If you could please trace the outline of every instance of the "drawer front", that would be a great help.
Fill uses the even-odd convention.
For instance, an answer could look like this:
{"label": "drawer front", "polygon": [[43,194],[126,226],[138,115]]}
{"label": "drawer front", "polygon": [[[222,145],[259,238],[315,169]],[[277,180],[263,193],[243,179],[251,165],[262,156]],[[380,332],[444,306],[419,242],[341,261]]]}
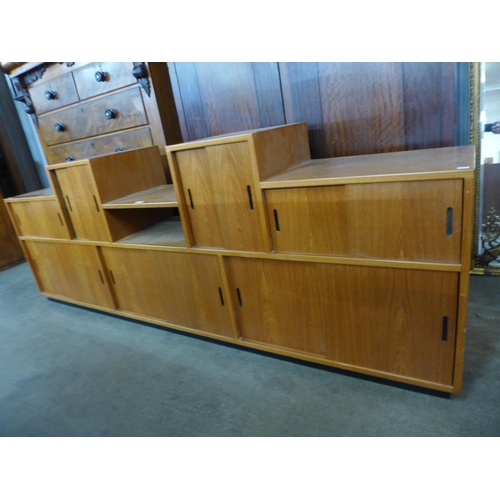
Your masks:
{"label": "drawer front", "polygon": [[[130,89],[94,100],[40,117],[39,122],[41,132],[48,146],[103,134],[147,124],[147,119],[139,87],[135,87]],[[105,116],[108,110],[115,111],[111,118]]]}
{"label": "drawer front", "polygon": [[345,257],[458,264],[461,256],[462,195],[463,187],[462,179],[398,182],[266,190],[267,208],[274,250],[278,252],[333,255]]}
{"label": "drawer front", "polygon": [[91,158],[96,156],[113,153],[122,148],[129,150],[152,146],[153,144],[150,128],[141,129],[108,135],[73,143],[50,147],[48,149],[49,162],[52,164]]}
{"label": "drawer front", "polygon": [[71,72],[50,80],[39,84],[30,88],[30,94],[37,114],[41,114],[78,102],[79,100]]}
{"label": "drawer front", "polygon": [[65,225],[63,216],[56,200],[44,200],[42,201],[36,201],[11,203],[10,208],[14,216],[19,231],[22,236],[28,236],[52,238],[69,239],[68,229]]}
{"label": "drawer front", "polygon": [[92,63],[74,71],[73,71],[76,86],[81,100],[83,100],[125,87],[133,84],[137,82],[132,73],[133,67],[133,62],[105,62],[103,63]]}

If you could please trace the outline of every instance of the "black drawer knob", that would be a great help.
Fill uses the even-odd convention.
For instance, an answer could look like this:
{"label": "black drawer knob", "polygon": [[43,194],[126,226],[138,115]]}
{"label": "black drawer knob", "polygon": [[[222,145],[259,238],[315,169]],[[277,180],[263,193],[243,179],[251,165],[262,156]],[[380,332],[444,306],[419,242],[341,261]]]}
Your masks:
{"label": "black drawer knob", "polygon": [[95,74],[95,78],[97,82],[106,82],[107,78],[107,73],[102,71],[97,71]]}
{"label": "black drawer knob", "polygon": [[72,156],[69,156],[65,158],[65,161],[68,162],[74,161],[76,159]]}
{"label": "black drawer knob", "polygon": [[122,152],[127,150],[123,147],[119,147],[115,149],[115,152]]}
{"label": "black drawer knob", "polygon": [[56,123],[54,126],[56,132],[64,132],[65,130],[65,125],[62,123]]}
{"label": "black drawer knob", "polygon": [[55,100],[57,97],[55,92],[53,91],[49,90],[45,92],[45,96],[47,100]]}
{"label": "black drawer knob", "polygon": [[105,113],[106,119],[115,119],[117,116],[117,111],[113,109],[106,109]]}

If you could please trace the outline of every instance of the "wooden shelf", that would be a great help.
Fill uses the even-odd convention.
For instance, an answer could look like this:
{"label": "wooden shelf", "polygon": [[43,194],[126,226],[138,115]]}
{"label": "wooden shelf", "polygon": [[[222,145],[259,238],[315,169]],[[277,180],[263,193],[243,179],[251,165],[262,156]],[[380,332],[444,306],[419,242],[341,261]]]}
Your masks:
{"label": "wooden shelf", "polygon": [[156,224],[150,227],[128,236],[116,242],[116,244],[135,245],[144,245],[178,247],[187,248],[187,244],[184,235],[181,220],[177,217],[173,217],[168,220]]}
{"label": "wooden shelf", "polygon": [[423,150],[407,151],[391,153],[311,160],[289,169],[259,183],[262,189],[268,189],[333,185],[362,183],[418,180],[443,178],[474,177],[474,158],[470,148],[466,146]]}
{"label": "wooden shelf", "polygon": [[119,209],[142,208],[153,208],[174,207],[178,207],[178,204],[175,191],[173,185],[162,185],[153,188],[120,198],[103,204],[102,207],[105,209]]}

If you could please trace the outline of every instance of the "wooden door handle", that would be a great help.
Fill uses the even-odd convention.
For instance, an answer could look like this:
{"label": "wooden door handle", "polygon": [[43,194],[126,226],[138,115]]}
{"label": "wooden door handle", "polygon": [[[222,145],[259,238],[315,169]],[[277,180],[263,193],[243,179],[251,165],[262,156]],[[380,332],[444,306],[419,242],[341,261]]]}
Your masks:
{"label": "wooden door handle", "polygon": [[278,214],[277,209],[274,209],[273,212],[274,216],[275,226],[276,232],[280,232],[280,228]]}
{"label": "wooden door handle", "polygon": [[69,197],[67,196],[69,195],[65,195],[67,202],[69,208],[71,212],[73,211],[72,208]]}
{"label": "wooden door handle", "polygon": [[221,287],[218,287],[219,293],[221,304],[223,306],[225,306],[224,298],[223,297],[223,293]]}
{"label": "wooden door handle", "polygon": [[247,191],[249,200],[250,211],[251,209],[253,212],[254,208],[252,194],[251,187],[249,184],[247,187]]}
{"label": "wooden door handle", "polygon": [[243,306],[242,301],[241,293],[239,288],[236,288],[236,289],[238,300],[240,307],[242,307]]}
{"label": "wooden door handle", "polygon": [[95,195],[93,195],[94,202],[95,202],[96,209],[99,213],[100,211],[99,206]]}

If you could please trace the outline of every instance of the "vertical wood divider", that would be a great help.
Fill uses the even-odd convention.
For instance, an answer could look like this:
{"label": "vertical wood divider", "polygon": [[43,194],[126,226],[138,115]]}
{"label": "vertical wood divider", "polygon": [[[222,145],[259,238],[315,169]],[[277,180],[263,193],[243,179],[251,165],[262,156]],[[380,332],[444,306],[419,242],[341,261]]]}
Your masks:
{"label": "vertical wood divider", "polygon": [[177,162],[175,155],[167,149],[166,153],[170,169],[171,176],[178,203],[178,207],[184,234],[188,248],[194,247],[194,238],[187,208],[187,203],[185,197]]}
{"label": "vertical wood divider", "polygon": [[466,178],[463,182],[463,199],[461,261],[461,271],[459,279],[458,312],[456,331],[455,362],[454,371],[454,388],[453,393],[459,394],[462,388],[464,353],[466,334],[467,311],[468,295],[471,265],[469,254],[472,244],[473,211],[474,195],[475,188],[474,183],[474,178]]}

